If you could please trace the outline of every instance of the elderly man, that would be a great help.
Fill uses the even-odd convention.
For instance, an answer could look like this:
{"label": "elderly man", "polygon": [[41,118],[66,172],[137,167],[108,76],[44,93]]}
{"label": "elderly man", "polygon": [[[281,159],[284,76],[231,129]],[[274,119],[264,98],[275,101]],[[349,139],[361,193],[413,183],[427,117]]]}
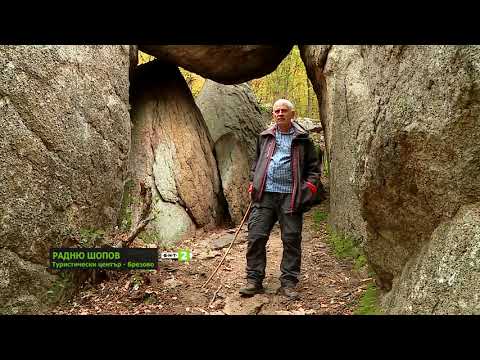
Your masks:
{"label": "elderly man", "polygon": [[274,103],[272,115],[277,123],[261,133],[257,140],[256,158],[251,168],[249,192],[253,203],[248,225],[248,247],[246,257],[247,285],[239,290],[242,295],[249,296],[263,292],[262,283],[265,277],[266,257],[266,244],[274,224],[279,221],[283,246],[283,255],[280,267],[281,273],[280,280],[281,286],[278,292],[292,299],[298,298],[299,294],[294,290],[299,280],[301,261],[301,248],[303,213],[310,208],[320,180],[317,152],[307,132],[292,120],[295,115],[294,107],[291,102],[285,99],[280,99]]}

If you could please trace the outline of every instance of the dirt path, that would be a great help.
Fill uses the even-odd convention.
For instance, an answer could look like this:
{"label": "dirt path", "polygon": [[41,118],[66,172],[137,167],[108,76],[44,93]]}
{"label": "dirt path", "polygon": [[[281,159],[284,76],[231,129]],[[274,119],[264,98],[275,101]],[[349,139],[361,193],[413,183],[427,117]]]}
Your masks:
{"label": "dirt path", "polygon": [[162,260],[158,271],[128,272],[109,272],[110,279],[94,286],[85,285],[74,298],[67,303],[54,309],[50,314],[243,314],[351,314],[354,306],[366,287],[365,283],[357,272],[353,271],[350,263],[336,259],[327,245],[326,220],[318,226],[314,225],[313,214],[317,209],[328,213],[328,203],[326,202],[305,213],[302,248],[302,275],[299,285],[300,299],[293,301],[276,294],[279,284],[279,266],[282,254],[282,246],[278,224],[275,226],[267,246],[267,266],[264,284],[266,292],[250,298],[239,297],[238,290],[245,282],[245,269],[246,231],[241,231],[235,243],[221,268],[204,290],[200,288],[218,264],[227,248],[235,229],[221,230],[186,240],[175,249],[191,249],[193,254],[192,260],[188,263],[181,263],[171,260]]}

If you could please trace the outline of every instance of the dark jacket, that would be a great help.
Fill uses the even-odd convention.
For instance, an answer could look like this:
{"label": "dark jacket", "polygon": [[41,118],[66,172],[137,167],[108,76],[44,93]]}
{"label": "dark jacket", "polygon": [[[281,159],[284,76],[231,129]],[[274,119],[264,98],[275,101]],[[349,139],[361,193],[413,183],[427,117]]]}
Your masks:
{"label": "dark jacket", "polygon": [[[292,122],[294,132],[291,151],[292,177],[293,182],[292,195],[289,212],[306,211],[311,207],[315,193],[320,181],[319,160],[314,145],[307,132],[294,122]],[[254,163],[252,164],[250,176],[252,197],[253,201],[260,201],[264,191],[266,180],[268,165],[274,153],[276,144],[275,139],[275,135],[276,125],[273,126],[259,134],[257,141],[256,156]]]}

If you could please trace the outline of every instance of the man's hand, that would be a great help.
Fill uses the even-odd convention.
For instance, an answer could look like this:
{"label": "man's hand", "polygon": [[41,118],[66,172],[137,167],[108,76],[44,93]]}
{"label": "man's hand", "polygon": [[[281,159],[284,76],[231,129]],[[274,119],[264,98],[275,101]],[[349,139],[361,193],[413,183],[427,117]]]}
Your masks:
{"label": "man's hand", "polygon": [[315,195],[317,191],[317,187],[315,185],[308,181],[305,182],[307,186],[311,191],[313,195]]}
{"label": "man's hand", "polygon": [[248,189],[249,196],[251,201],[253,200],[252,197],[253,188],[253,184],[251,182]]}

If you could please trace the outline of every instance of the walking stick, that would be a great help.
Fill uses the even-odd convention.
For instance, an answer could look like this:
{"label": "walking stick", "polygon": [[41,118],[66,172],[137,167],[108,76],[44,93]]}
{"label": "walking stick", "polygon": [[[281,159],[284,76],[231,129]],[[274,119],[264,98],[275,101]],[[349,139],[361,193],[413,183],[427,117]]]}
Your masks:
{"label": "walking stick", "polygon": [[239,227],[238,228],[230,245],[219,264],[212,274],[210,276],[206,282],[202,285],[201,289],[203,289],[210,281],[216,273],[222,264],[228,254],[234,243],[240,230],[242,227],[250,211],[252,203],[252,201],[250,201],[250,203],[242,220]]}

